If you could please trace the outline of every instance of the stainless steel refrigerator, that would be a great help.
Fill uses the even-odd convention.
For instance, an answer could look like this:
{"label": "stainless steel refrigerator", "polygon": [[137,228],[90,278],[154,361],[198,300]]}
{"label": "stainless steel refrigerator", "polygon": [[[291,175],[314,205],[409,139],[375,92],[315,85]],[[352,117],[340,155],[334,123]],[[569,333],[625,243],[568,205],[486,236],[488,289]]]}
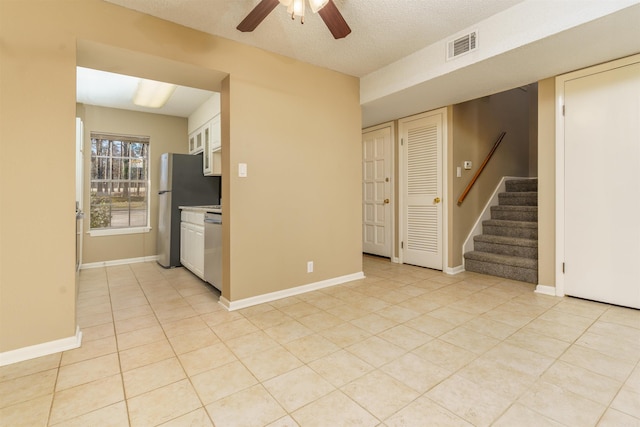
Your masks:
{"label": "stainless steel refrigerator", "polygon": [[159,202],[158,230],[157,243],[158,263],[165,268],[180,266],[180,211],[179,206],[191,206],[214,205],[220,204],[220,176],[204,176],[202,169],[202,155],[192,155],[169,153],[165,153],[161,155],[160,166],[160,179],[158,196]]}

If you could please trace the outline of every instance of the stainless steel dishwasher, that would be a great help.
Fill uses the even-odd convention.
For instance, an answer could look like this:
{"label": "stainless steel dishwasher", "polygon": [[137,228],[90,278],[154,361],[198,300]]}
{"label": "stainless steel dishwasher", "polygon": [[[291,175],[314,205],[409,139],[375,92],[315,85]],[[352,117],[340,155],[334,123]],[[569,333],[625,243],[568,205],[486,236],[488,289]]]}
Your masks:
{"label": "stainless steel dishwasher", "polygon": [[204,257],[204,279],[216,288],[221,291],[222,285],[222,214],[214,212],[206,212],[204,223],[205,250]]}

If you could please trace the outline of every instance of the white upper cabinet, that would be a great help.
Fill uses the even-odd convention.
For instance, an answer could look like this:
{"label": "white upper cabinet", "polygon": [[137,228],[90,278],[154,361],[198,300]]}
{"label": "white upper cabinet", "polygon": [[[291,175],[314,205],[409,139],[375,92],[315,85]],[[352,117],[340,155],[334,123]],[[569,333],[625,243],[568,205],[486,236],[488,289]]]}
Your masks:
{"label": "white upper cabinet", "polygon": [[211,121],[209,125],[209,133],[210,137],[209,142],[209,147],[208,156],[205,152],[206,159],[202,160],[206,163],[207,168],[204,169],[204,175],[221,175],[221,134],[220,115],[216,115]]}
{"label": "white upper cabinet", "polygon": [[189,136],[188,141],[190,154],[198,154],[202,153],[203,159],[203,175],[221,175],[221,157],[220,153],[221,143],[220,114],[220,94],[214,92],[212,97],[204,103],[189,118]]}
{"label": "white upper cabinet", "polygon": [[198,154],[203,152],[205,143],[203,134],[202,129],[198,129],[198,131],[194,132],[189,135],[189,154]]}

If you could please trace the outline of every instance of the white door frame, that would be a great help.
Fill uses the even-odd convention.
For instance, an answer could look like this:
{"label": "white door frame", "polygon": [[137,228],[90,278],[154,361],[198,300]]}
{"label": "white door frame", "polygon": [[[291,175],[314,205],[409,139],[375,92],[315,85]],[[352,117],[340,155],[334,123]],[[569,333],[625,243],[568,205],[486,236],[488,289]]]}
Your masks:
{"label": "white door frame", "polygon": [[[396,129],[396,124],[392,121],[362,129],[361,134],[370,132],[386,128],[390,128],[390,148],[391,158],[389,160],[391,168],[390,185],[390,192],[389,197],[390,201],[389,205],[390,213],[390,229],[391,261],[398,263],[398,257],[396,251],[396,231],[395,198],[396,169],[395,165]],[[364,199],[364,194],[362,196]]]}
{"label": "white door frame", "polygon": [[564,238],[565,232],[564,222],[565,214],[565,181],[564,177],[565,171],[564,165],[565,161],[565,124],[563,110],[565,102],[565,95],[564,88],[567,81],[594,74],[633,64],[640,61],[640,55],[632,56],[576,71],[559,76],[555,79],[556,102],[555,106],[556,132],[556,168],[555,172],[556,182],[556,215],[555,219],[556,237],[555,296],[565,296],[565,286],[563,266],[565,258],[565,242]]}
{"label": "white door frame", "polygon": [[[442,161],[441,170],[442,194],[441,198],[442,208],[442,228],[441,232],[442,244],[442,271],[448,274],[455,274],[460,271],[448,266],[448,254],[449,232],[448,227],[449,205],[452,201],[448,199],[449,194],[448,189],[448,155],[449,135],[448,131],[449,123],[449,107],[445,107],[403,118],[399,122],[418,119],[438,114],[442,114]],[[398,179],[399,183],[398,200],[399,208],[398,223],[399,237],[398,242],[406,240],[404,233],[405,218],[407,214],[404,208],[404,190],[407,184],[404,177],[405,173],[403,163],[401,160],[398,164]],[[405,145],[401,144],[398,151],[398,158],[403,160],[405,153]],[[403,264],[403,252],[400,248],[398,256],[398,262]]]}

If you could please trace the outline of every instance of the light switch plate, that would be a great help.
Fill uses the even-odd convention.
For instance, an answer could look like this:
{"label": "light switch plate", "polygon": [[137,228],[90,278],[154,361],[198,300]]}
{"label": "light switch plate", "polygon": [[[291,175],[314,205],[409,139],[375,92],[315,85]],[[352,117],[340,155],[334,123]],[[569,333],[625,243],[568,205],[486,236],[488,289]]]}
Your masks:
{"label": "light switch plate", "polygon": [[247,177],[247,164],[245,163],[239,163],[238,166],[238,176],[241,177]]}

